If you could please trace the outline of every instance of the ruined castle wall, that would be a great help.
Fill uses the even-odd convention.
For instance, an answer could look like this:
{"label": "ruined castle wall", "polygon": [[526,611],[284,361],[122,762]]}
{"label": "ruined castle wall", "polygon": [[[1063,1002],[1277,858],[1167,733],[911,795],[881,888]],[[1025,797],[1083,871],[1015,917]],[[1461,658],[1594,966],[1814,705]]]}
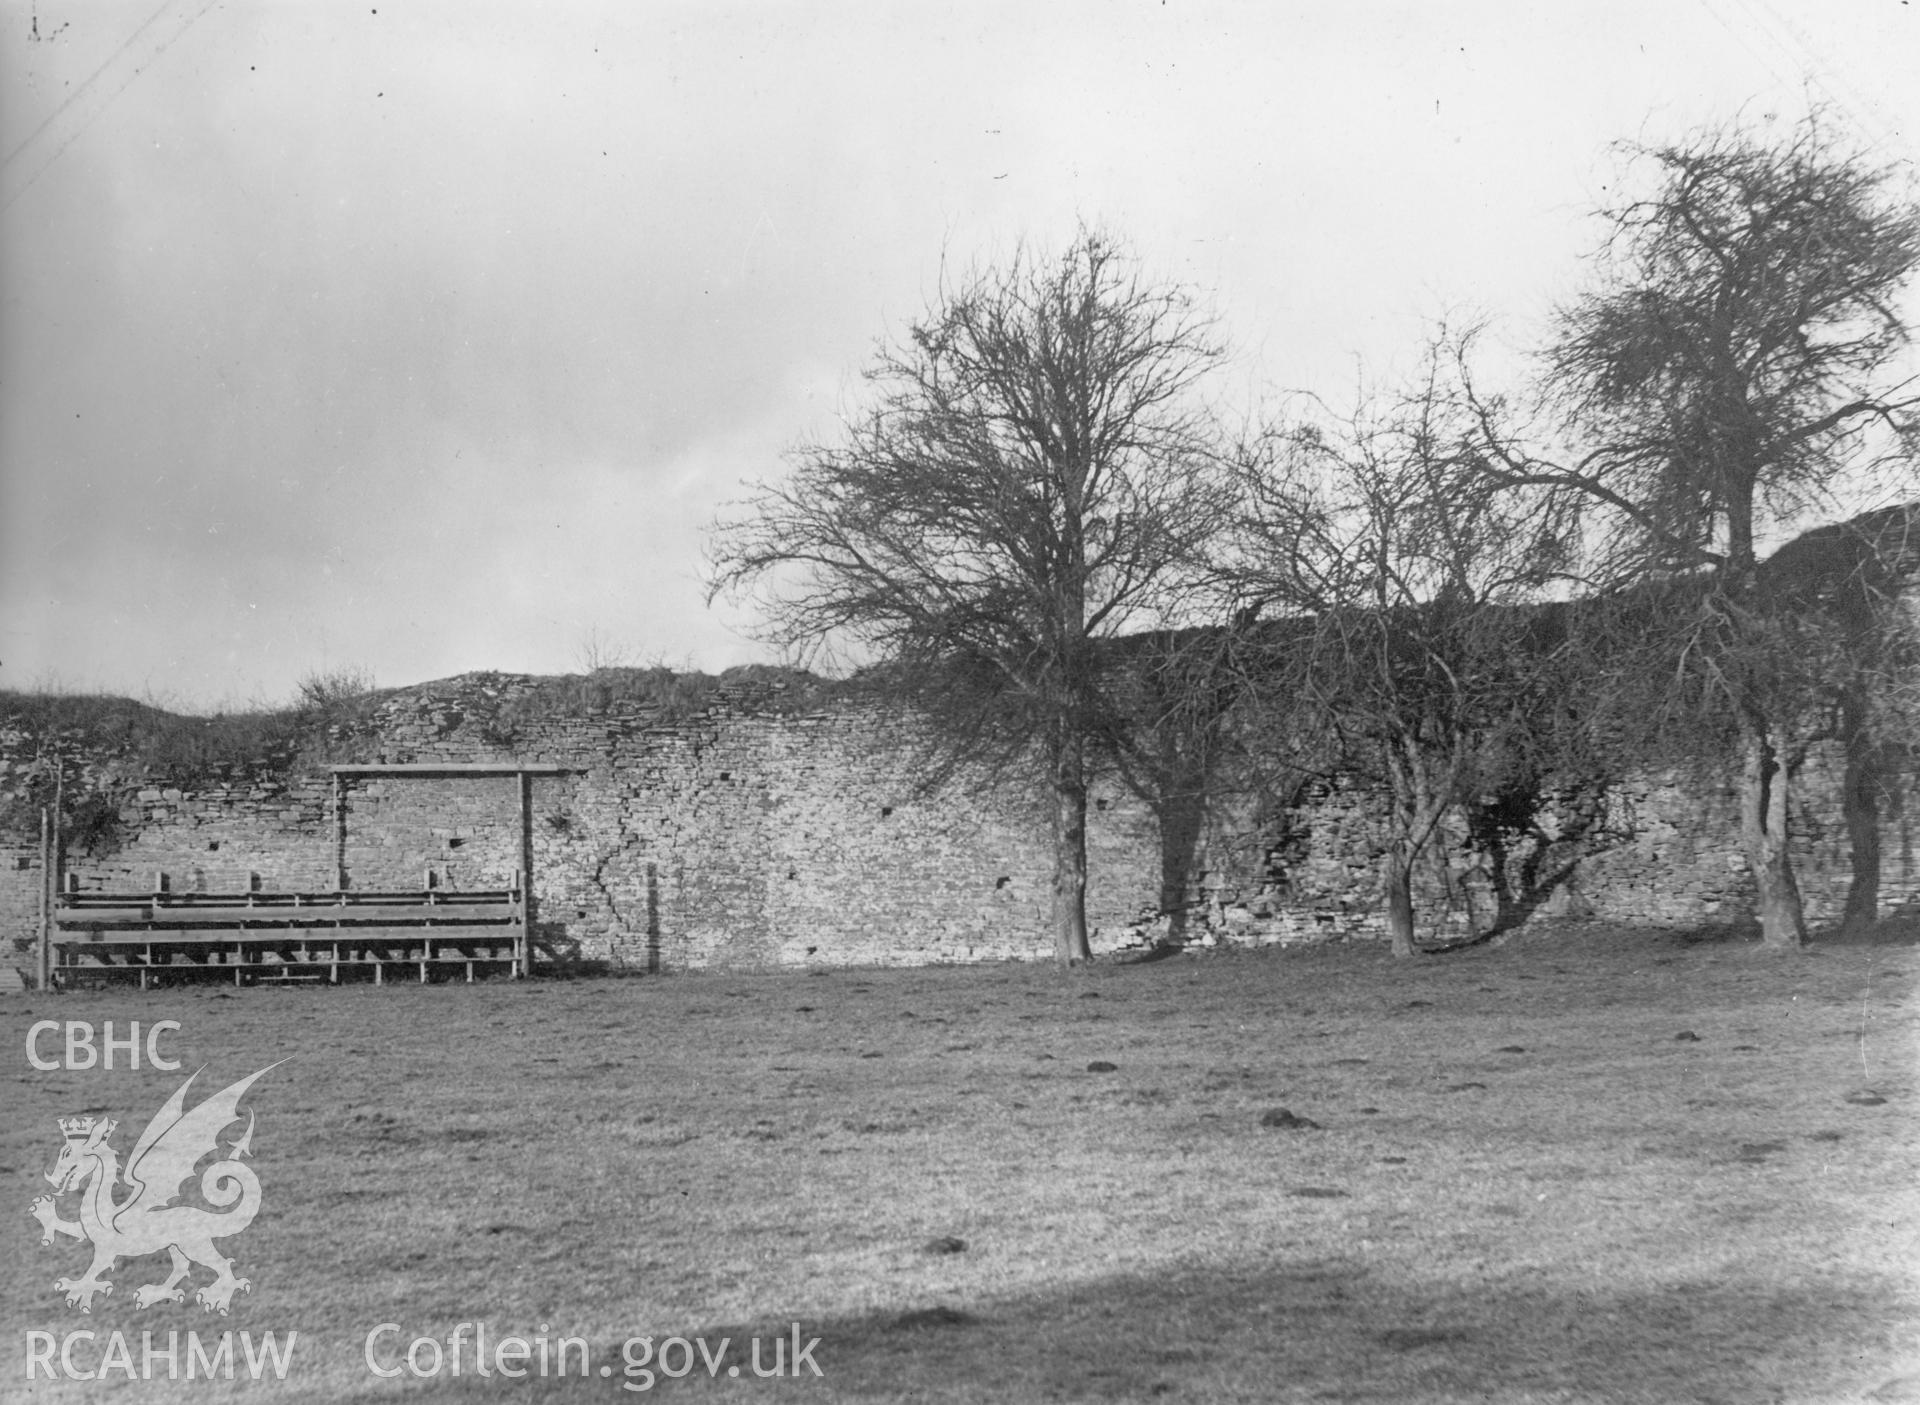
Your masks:
{"label": "ruined castle wall", "polygon": [[[871,702],[840,700],[815,711],[780,711],[766,695],[722,690],[692,712],[583,717],[513,713],[532,681],[483,674],[400,692],[382,706],[370,760],[545,763],[572,767],[571,775],[534,778],[532,824],[540,934],[556,946],[634,969],[1031,959],[1048,953],[1049,806],[1026,785],[963,776],[932,796],[920,789],[925,759],[914,718]],[[1379,796],[1355,784],[1330,784],[1275,813],[1242,796],[1218,795],[1176,877],[1177,900],[1163,904],[1160,828],[1150,808],[1111,777],[1095,783],[1090,818],[1091,919],[1097,951],[1163,938],[1258,943],[1380,937],[1378,868],[1386,835]],[[1423,933],[1452,936],[1483,928],[1505,901],[1517,910],[1685,925],[1736,920],[1751,906],[1731,784],[1649,778],[1546,812],[1536,833],[1514,837],[1498,855],[1453,833],[1419,881]],[[144,892],[162,872],[177,891],[330,890],[336,881],[333,788],[322,767],[301,774],[230,779],[188,791],[161,783],[122,786],[118,831],[104,842],[71,846],[66,867],[85,888]],[[504,887],[519,864],[518,796],[510,778],[352,778],[346,789],[348,885],[358,889],[418,889],[429,871],[446,888]],[[1800,781],[1794,823],[1801,881],[1813,921],[1838,915],[1850,873],[1837,800],[1838,757],[1817,755]],[[0,941],[32,938],[37,922],[37,847],[0,851]],[[1885,903],[1920,902],[1920,876],[1906,812],[1896,805],[1885,818]],[[29,763],[0,736],[0,787],[20,787]]]}
{"label": "ruined castle wall", "polygon": [[[573,773],[531,782],[537,918],[544,940],[625,967],[668,970],[713,965],[895,964],[1044,956],[1051,855],[1046,807],[1019,787],[965,776],[933,796],[920,787],[924,755],[912,720],[881,706],[851,704],[816,713],[772,714],[755,699],[724,695],[689,716],[533,717],[498,726],[498,706],[513,700],[516,680],[461,679],[400,696],[378,720],[381,762],[535,762],[567,765]],[[242,779],[188,791],[162,784],[128,789],[112,842],[69,845],[66,869],[85,890],[150,891],[160,873],[175,891],[332,890],[337,879],[333,787],[324,769],[288,780]],[[358,890],[419,889],[428,879],[449,890],[505,885],[519,864],[519,797],[510,777],[351,777],[345,789],[347,886]],[[1090,916],[1108,947],[1134,939],[1130,924],[1156,904],[1155,831],[1145,810],[1111,787],[1097,787],[1090,857],[1095,899]],[[30,884],[0,872],[0,915],[38,900]],[[4,931],[26,938],[36,919],[26,908]]]}
{"label": "ruined castle wall", "polygon": [[[974,788],[963,780],[932,796],[920,789],[920,756],[910,723],[879,708],[856,707],[800,717],[745,716],[721,710],[696,721],[614,737],[582,774],[554,785],[544,806],[536,796],[534,832],[543,918],[594,953],[647,969],[724,964],[893,964],[1028,957],[1044,954],[1051,855],[1045,810],[1014,787]],[[1123,924],[1151,900],[1138,825],[1102,827],[1092,853],[1098,906],[1120,942]]]}
{"label": "ruined castle wall", "polygon": [[331,889],[334,875],[330,820],[330,787],[325,775],[288,781],[273,779],[224,782],[188,792],[172,786],[138,786],[124,798],[112,840],[99,844],[69,840],[67,869],[85,889],[150,892],[162,873],[174,891],[245,892],[252,874],[265,875],[269,887],[306,891]]}
{"label": "ruined castle wall", "polygon": [[0,974],[9,966],[6,949],[8,937],[33,938],[39,930],[41,901],[42,868],[39,844],[9,843],[0,844]]}
{"label": "ruined castle wall", "polygon": [[[1567,887],[1578,909],[1606,919],[1677,925],[1710,925],[1745,919],[1751,912],[1753,888],[1741,849],[1736,777],[1689,779],[1670,776],[1630,779],[1603,797],[1605,817]],[[1839,790],[1845,767],[1838,746],[1816,748],[1794,780],[1790,823],[1794,866],[1810,923],[1818,924],[1839,919],[1853,871]],[[1900,796],[1892,796],[1882,808],[1882,911],[1920,904],[1920,862],[1916,862],[1912,814]]]}

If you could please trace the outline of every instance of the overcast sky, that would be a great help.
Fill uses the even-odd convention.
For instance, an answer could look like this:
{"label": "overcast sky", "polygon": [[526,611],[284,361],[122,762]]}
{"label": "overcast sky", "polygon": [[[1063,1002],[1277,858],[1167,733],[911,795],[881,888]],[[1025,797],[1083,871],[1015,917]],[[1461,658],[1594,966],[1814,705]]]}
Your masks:
{"label": "overcast sky", "polygon": [[575,671],[589,642],[712,670],[765,656],[737,611],[702,604],[701,528],[747,479],[780,471],[785,446],[830,431],[877,339],[924,307],[941,265],[1003,256],[1018,239],[1055,247],[1085,220],[1126,237],[1153,273],[1202,290],[1240,353],[1228,395],[1350,388],[1357,364],[1382,373],[1409,359],[1427,317],[1463,305],[1494,315],[1504,346],[1537,343],[1547,309],[1576,288],[1620,139],[1660,140],[1735,114],[1789,122],[1817,98],[1888,161],[1912,161],[1920,136],[1920,10],[1904,0],[1652,0],[1648,3],[851,3],[765,4],[0,0],[0,292],[0,686],[99,688],[201,709],[286,699],[303,673],[353,665],[391,686],[477,669]]}

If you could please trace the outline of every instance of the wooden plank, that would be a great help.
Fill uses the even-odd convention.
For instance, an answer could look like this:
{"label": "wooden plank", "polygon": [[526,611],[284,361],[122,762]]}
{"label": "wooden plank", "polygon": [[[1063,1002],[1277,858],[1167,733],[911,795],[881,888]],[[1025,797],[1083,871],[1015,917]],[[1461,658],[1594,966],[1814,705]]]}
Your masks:
{"label": "wooden plank", "polygon": [[53,850],[49,811],[43,806],[40,815],[40,890],[37,962],[38,986],[41,991],[49,991],[52,986],[50,943],[52,924],[52,914],[58,883],[53,872],[52,856]]}
{"label": "wooden plank", "polygon": [[482,776],[557,775],[569,774],[578,769],[554,763],[492,763],[412,762],[408,763],[357,763],[336,765],[329,768],[335,776],[380,777],[431,776]]}
{"label": "wooden plank", "polygon": [[[275,956],[262,956],[257,960],[174,968],[196,971],[232,971],[235,985],[245,985],[249,973],[255,973],[255,979],[276,979],[272,977],[259,977],[259,971],[281,971],[291,981],[339,981],[341,964],[371,967],[375,982],[384,984],[381,972],[392,964],[413,967],[444,967],[450,971],[466,970],[468,982],[473,979],[475,967],[495,967],[512,976],[518,958],[509,953],[502,956],[453,956],[368,958],[362,962],[284,962]],[[73,971],[95,975],[133,975],[145,989],[147,976],[166,967],[129,962],[87,962],[75,960],[71,962],[53,962],[56,975]]]}
{"label": "wooden plank", "polygon": [[[315,979],[320,979],[322,968],[335,979],[340,965],[369,967],[377,970],[388,966],[463,968],[470,971],[477,967],[500,967],[512,973],[518,959],[511,951],[494,955],[478,956],[434,956],[425,958],[415,955],[351,958],[338,961],[292,962],[275,955],[262,954],[251,958],[174,968],[180,970],[233,972],[237,975],[270,968],[288,971],[311,971]],[[61,971],[148,973],[166,969],[166,963],[147,964],[130,960],[55,960],[53,970]]]}
{"label": "wooden plank", "polygon": [[83,930],[93,927],[144,924],[150,919],[150,907],[138,907],[90,909],[82,913],[63,907],[56,910],[53,924],[56,930]]}
{"label": "wooden plank", "polygon": [[[56,935],[50,947],[57,951],[90,951],[124,953],[150,948],[189,954],[200,948],[215,949],[236,945],[252,948],[294,949],[299,929],[238,930],[228,927]],[[517,929],[507,922],[475,928],[451,924],[436,927],[375,925],[339,928],[336,933],[346,944],[382,946],[419,945],[424,938],[461,945],[517,947]],[[310,953],[309,959],[320,960],[318,953]]]}
{"label": "wooden plank", "polygon": [[534,873],[532,837],[531,775],[524,771],[517,778],[520,837],[520,863],[518,877],[520,906],[518,975],[522,978],[530,977],[530,956],[535,904],[532,889]]}
{"label": "wooden plank", "polygon": [[512,920],[517,914],[517,896],[509,890],[442,894],[433,902],[414,894],[358,895],[353,902],[303,902],[298,894],[268,902],[222,901],[187,901],[153,902],[123,896],[80,903],[61,901],[54,907],[54,923],[62,927],[123,926],[130,923],[229,922],[244,924],[251,921],[307,924],[340,920],[428,920],[448,917],[458,920]]}
{"label": "wooden plank", "polygon": [[101,893],[77,895],[61,904],[78,908],[134,903],[148,903],[168,909],[200,907],[231,908],[272,908],[294,906],[313,908],[353,907],[370,904],[441,905],[452,902],[507,902],[515,899],[518,889],[510,886],[498,888],[368,890],[340,893],[289,893],[255,892],[247,894],[201,893],[142,895]]}
{"label": "wooden plank", "polygon": [[428,910],[405,907],[326,908],[276,911],[263,909],[236,910],[226,914],[215,910],[187,911],[62,913],[56,922],[57,934],[152,932],[174,932],[192,930],[256,931],[333,929],[355,930],[369,926],[411,927],[421,930],[464,927],[515,926],[521,916],[517,907],[504,905],[445,906]]}

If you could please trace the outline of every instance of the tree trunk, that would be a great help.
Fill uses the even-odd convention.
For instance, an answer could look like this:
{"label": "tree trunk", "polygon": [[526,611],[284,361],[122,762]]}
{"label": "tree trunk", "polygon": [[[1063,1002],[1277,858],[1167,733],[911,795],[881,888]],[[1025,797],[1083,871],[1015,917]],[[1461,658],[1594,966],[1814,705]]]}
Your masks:
{"label": "tree trunk", "polygon": [[1055,868],[1052,889],[1051,915],[1056,958],[1064,967],[1091,960],[1086,917],[1087,863],[1086,832],[1087,798],[1083,738],[1073,734],[1063,725],[1055,737],[1053,765]]}
{"label": "tree trunk", "polygon": [[1389,844],[1384,860],[1383,878],[1387,927],[1392,955],[1397,958],[1412,957],[1416,951],[1414,943],[1414,912],[1411,887],[1414,854],[1409,845],[1397,840]]}
{"label": "tree trunk", "polygon": [[1159,912],[1168,922],[1166,939],[1175,946],[1185,943],[1191,911],[1191,886],[1205,825],[1210,784],[1210,751],[1205,738],[1173,734],[1173,726],[1163,722],[1157,726],[1154,746],[1138,776],[1128,782],[1147,801],[1156,818],[1159,841]]}
{"label": "tree trunk", "polygon": [[[1168,940],[1178,946],[1185,941],[1190,910],[1190,887],[1205,817],[1204,794],[1180,790],[1163,791],[1156,806],[1160,841],[1160,910],[1168,919]],[[1184,781],[1184,777],[1175,782],[1176,787]]]}
{"label": "tree trunk", "polygon": [[1839,934],[1846,938],[1868,935],[1877,923],[1882,860],[1878,795],[1879,780],[1875,748],[1863,718],[1864,704],[1858,687],[1850,689],[1843,705],[1845,768],[1842,795],[1843,813],[1850,844],[1851,875]]}
{"label": "tree trunk", "polygon": [[1431,787],[1420,748],[1411,738],[1401,737],[1389,743],[1385,751],[1386,769],[1392,794],[1392,821],[1396,832],[1390,834],[1383,859],[1383,896],[1391,952],[1396,958],[1415,955],[1412,883],[1414,870],[1432,825]]}
{"label": "tree trunk", "polygon": [[1749,869],[1754,879],[1763,946],[1795,950],[1806,943],[1806,931],[1801,901],[1790,860],[1787,829],[1789,778],[1778,747],[1777,730],[1765,718],[1746,711],[1742,718],[1743,770],[1741,804],[1742,836]]}

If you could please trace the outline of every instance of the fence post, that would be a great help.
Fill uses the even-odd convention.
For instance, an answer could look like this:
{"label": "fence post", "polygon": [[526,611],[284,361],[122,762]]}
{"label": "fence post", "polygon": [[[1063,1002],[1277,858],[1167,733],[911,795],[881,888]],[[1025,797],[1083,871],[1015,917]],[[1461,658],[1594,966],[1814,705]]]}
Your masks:
{"label": "fence post", "polygon": [[38,987],[43,993],[51,988],[51,960],[50,933],[53,907],[57,894],[57,878],[53,871],[52,855],[53,851],[51,823],[48,809],[42,806],[40,836],[40,923],[37,957]]}
{"label": "fence post", "polygon": [[522,938],[518,974],[523,978],[531,975],[532,946],[531,939],[535,926],[535,902],[533,890],[534,867],[531,801],[532,775],[524,770],[517,774],[519,810],[522,923]]}

